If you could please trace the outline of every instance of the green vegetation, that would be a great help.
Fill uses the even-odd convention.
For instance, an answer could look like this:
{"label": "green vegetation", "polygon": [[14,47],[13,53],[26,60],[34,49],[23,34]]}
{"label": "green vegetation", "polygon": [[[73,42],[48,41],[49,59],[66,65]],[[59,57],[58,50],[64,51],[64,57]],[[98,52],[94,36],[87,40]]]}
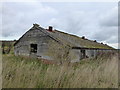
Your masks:
{"label": "green vegetation", "polygon": [[3,85],[2,83],[3,88],[117,88],[118,86],[118,56],[117,54],[111,55],[107,55],[96,57],[98,58],[85,59],[78,63],[64,63],[60,65],[53,64],[47,65],[48,64],[43,64],[41,60],[27,57],[14,56],[13,54],[4,54],[2,58],[3,64],[3,70],[2,75]]}
{"label": "green vegetation", "polygon": [[49,46],[48,50],[45,52],[45,55],[52,57],[53,59],[59,62],[65,61],[69,61],[69,57],[68,56],[70,47],[60,44],[53,40],[49,40],[48,44]]}
{"label": "green vegetation", "polygon": [[14,47],[13,46],[15,42],[15,40],[13,41],[0,41],[0,47],[2,48],[2,52],[3,54],[7,54],[11,53],[12,50],[13,52]]}
{"label": "green vegetation", "polygon": [[[42,59],[38,59],[20,56],[14,56],[13,51],[13,46],[9,54],[3,54],[2,57],[2,82],[2,87],[5,88],[117,88],[118,86],[118,57],[117,53],[112,55],[113,54],[106,54],[99,56],[96,58],[89,58],[81,60],[81,62],[77,63],[71,63],[65,62],[59,65],[55,64],[44,64]],[[63,52],[67,52],[69,49],[69,47],[65,47],[64,45],[56,45],[58,44],[54,42],[49,46],[51,47],[46,54],[48,54],[52,56],[54,52],[54,57],[56,57],[56,60],[64,59],[64,58],[69,61],[70,57],[66,57],[67,55]],[[54,49],[59,49],[62,51],[60,52],[54,51],[56,50]]]}

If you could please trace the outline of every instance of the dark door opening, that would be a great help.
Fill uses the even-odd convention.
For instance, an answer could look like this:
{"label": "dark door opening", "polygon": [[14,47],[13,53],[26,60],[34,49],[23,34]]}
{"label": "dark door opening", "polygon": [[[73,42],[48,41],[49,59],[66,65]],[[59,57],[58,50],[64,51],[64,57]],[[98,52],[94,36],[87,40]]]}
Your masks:
{"label": "dark door opening", "polygon": [[85,50],[81,50],[81,52],[82,58],[86,58]]}
{"label": "dark door opening", "polygon": [[30,52],[35,53],[37,53],[37,44],[30,44],[31,50]]}

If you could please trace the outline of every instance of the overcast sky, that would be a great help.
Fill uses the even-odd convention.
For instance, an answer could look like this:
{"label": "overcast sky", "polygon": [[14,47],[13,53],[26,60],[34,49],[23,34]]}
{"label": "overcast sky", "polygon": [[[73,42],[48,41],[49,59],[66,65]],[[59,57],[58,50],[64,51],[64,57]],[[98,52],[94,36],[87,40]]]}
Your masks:
{"label": "overcast sky", "polygon": [[2,35],[0,38],[2,40],[11,40],[18,39],[28,30],[32,27],[33,23],[37,23],[41,26],[45,28],[48,28],[49,25],[52,25],[54,28],[55,29],[79,36],[84,36],[91,40],[96,40],[99,42],[101,42],[109,44],[109,45],[117,48],[118,44],[118,3],[116,2],[39,2],[35,1],[37,2],[6,2],[2,3],[2,13],[1,12],[0,15],[2,14]]}

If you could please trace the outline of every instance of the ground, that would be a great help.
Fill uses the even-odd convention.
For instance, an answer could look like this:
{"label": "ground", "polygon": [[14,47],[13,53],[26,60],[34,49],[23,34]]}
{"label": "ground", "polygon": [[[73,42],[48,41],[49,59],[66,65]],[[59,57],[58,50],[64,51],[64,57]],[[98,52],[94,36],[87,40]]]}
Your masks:
{"label": "ground", "polygon": [[24,57],[18,56],[14,56],[13,52],[9,54],[6,54],[2,55],[2,62],[3,70],[2,74],[3,84],[2,83],[3,88],[117,88],[118,86],[118,57],[117,53],[112,55],[102,55],[96,58],[85,59],[78,63],[68,63],[66,62],[60,65],[59,65],[52,63],[45,63],[43,62],[39,59]]}

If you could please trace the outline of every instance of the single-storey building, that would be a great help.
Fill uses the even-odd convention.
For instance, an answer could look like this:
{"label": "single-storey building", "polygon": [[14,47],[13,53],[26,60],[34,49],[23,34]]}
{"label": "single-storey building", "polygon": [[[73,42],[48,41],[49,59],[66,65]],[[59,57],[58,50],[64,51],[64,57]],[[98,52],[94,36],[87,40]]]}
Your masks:
{"label": "single-storey building", "polygon": [[20,55],[34,57],[39,58],[43,58],[48,60],[63,59],[70,60],[74,62],[79,61],[84,58],[96,57],[99,53],[109,51],[111,51],[115,49],[111,47],[106,44],[100,43],[99,44],[96,40],[94,41],[86,39],[83,35],[83,37],[79,37],[75,35],[70,34],[56,30],[54,30],[52,26],[48,26],[50,27],[47,29],[43,28],[37,24],[33,24],[33,27],[29,30],[18,40],[16,42],[14,45],[14,51],[15,55]]}

